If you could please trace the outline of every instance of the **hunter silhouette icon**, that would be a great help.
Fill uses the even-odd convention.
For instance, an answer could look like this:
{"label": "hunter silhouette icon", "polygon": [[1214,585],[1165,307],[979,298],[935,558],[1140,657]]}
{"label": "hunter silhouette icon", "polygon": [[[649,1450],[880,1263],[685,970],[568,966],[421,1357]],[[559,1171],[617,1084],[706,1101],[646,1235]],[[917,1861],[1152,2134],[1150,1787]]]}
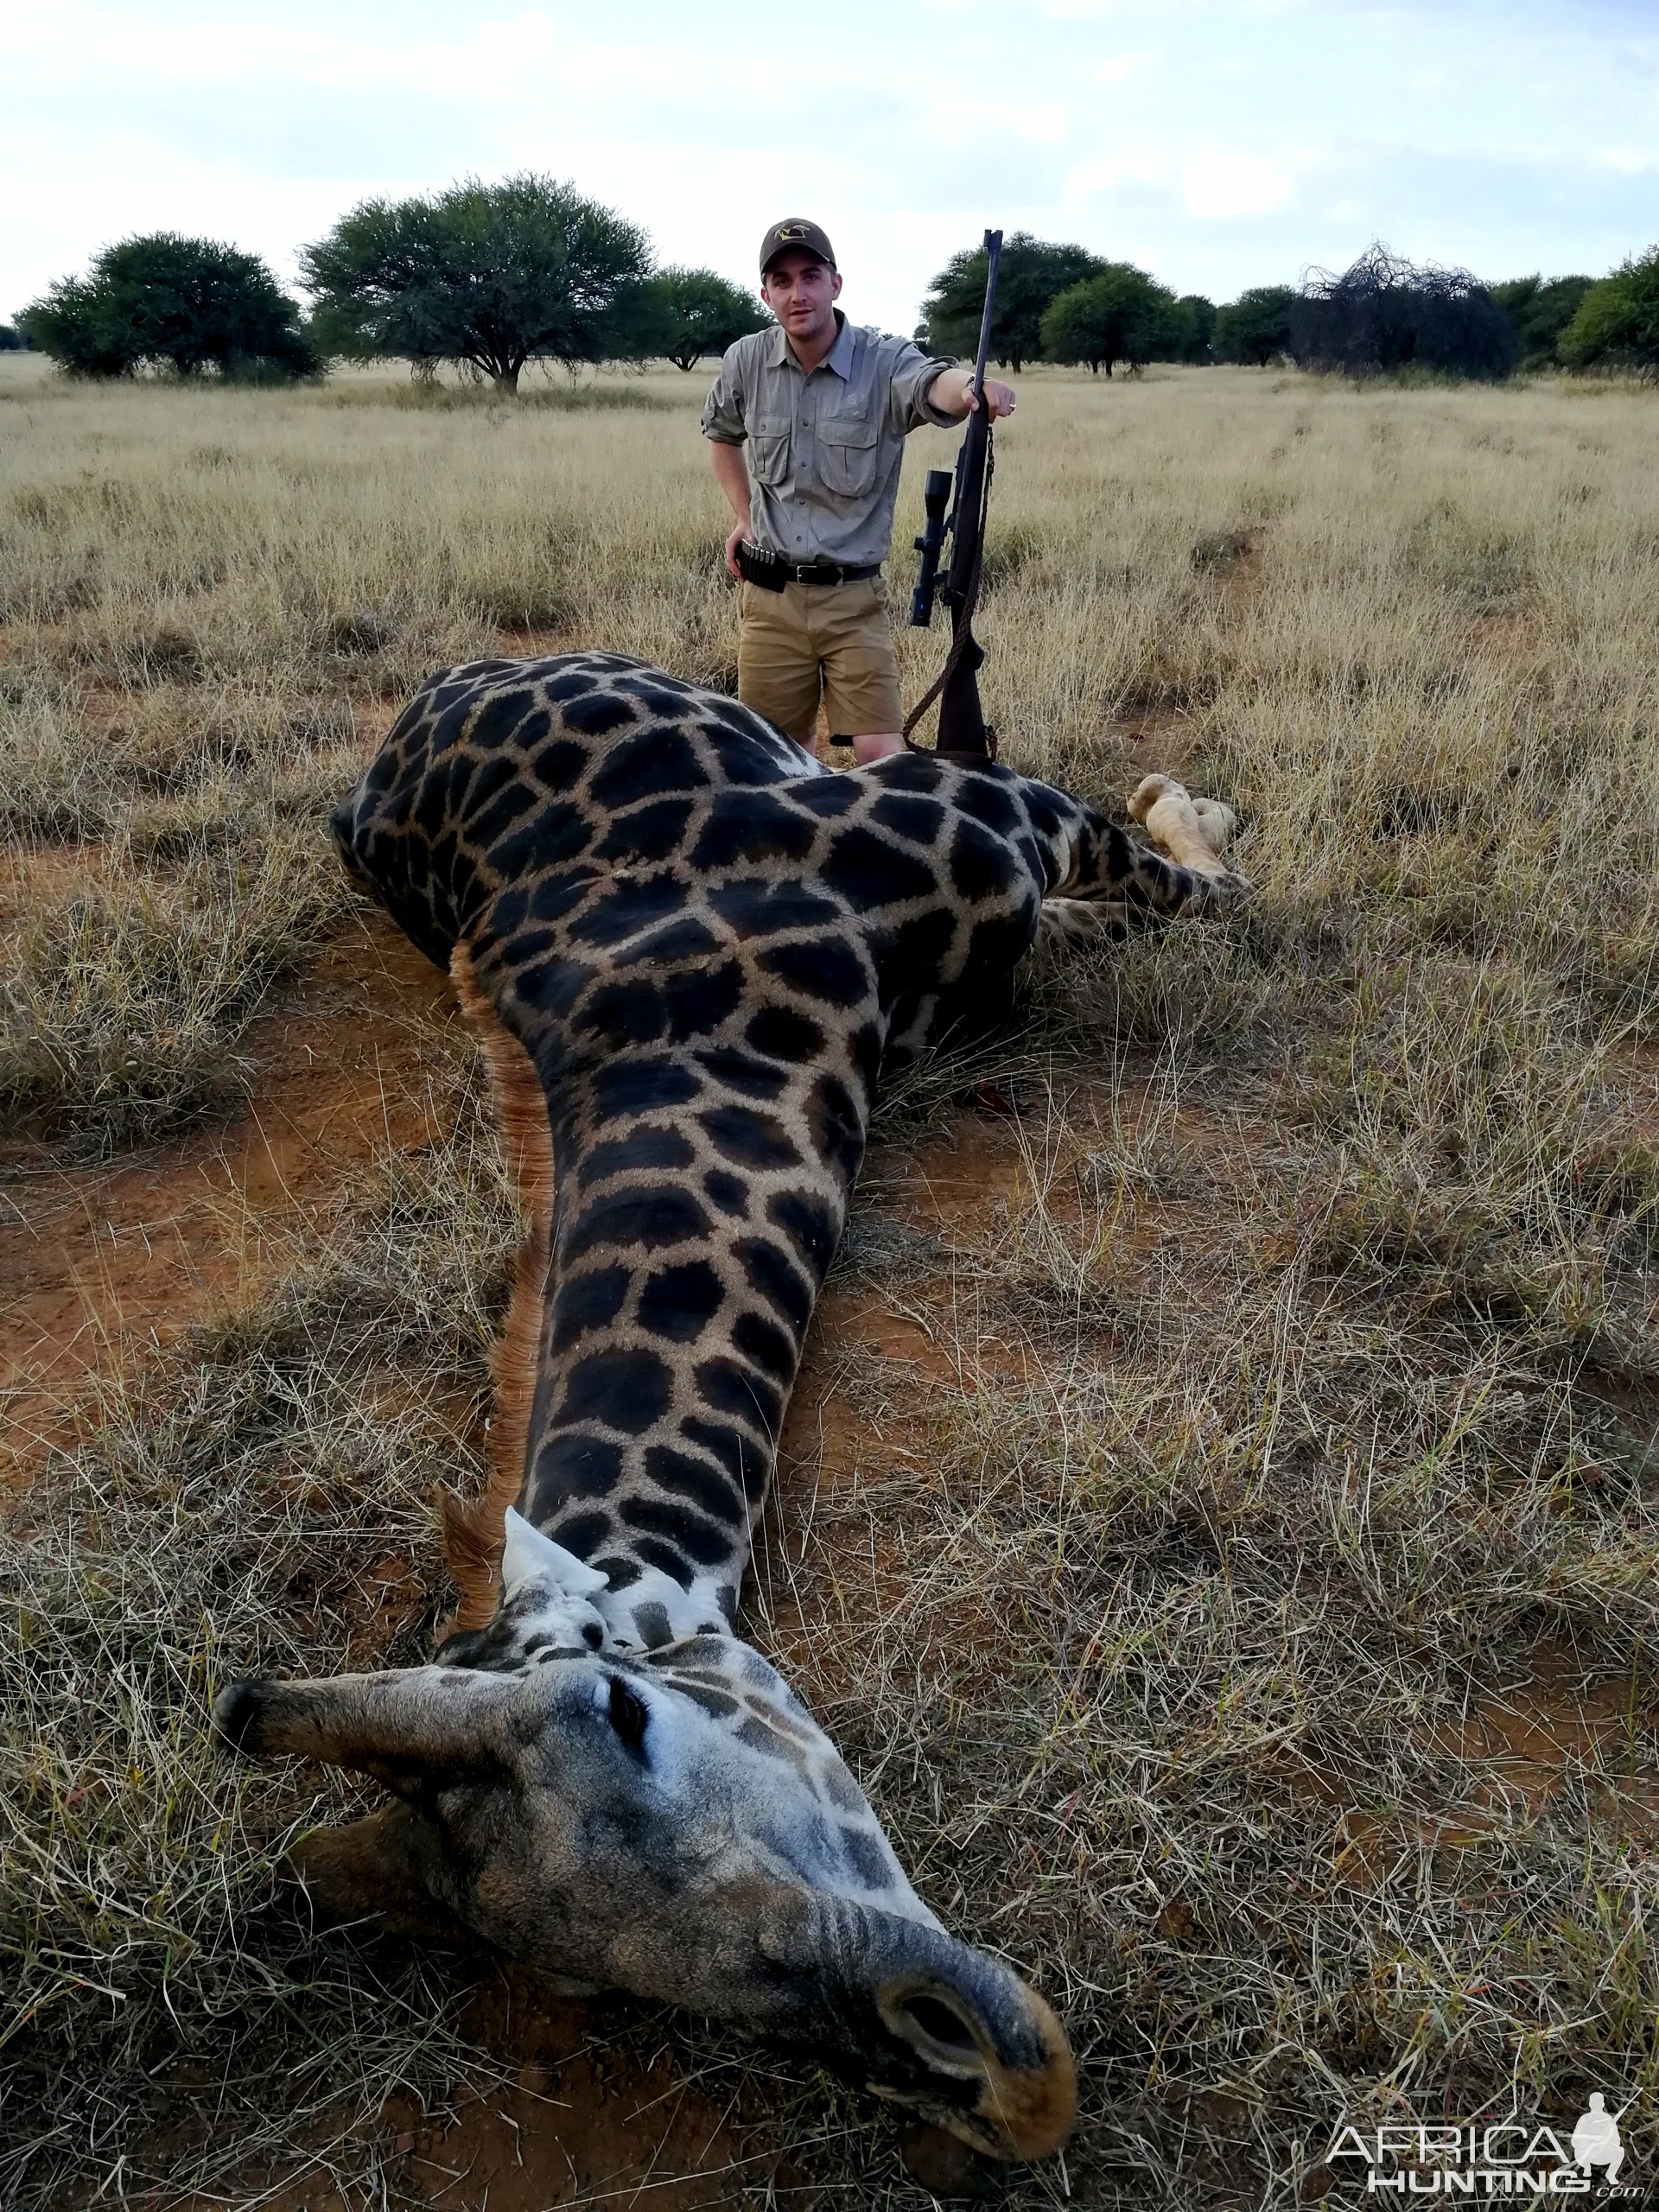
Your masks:
{"label": "hunter silhouette icon", "polygon": [[1591,2093],[1588,2110],[1575,2122],[1571,2139],[1575,2160],[1587,2173],[1597,2166],[1605,2166],[1608,2185],[1614,2183],[1624,2155],[1617,2123],[1618,2115],[1607,2114],[1603,2093]]}

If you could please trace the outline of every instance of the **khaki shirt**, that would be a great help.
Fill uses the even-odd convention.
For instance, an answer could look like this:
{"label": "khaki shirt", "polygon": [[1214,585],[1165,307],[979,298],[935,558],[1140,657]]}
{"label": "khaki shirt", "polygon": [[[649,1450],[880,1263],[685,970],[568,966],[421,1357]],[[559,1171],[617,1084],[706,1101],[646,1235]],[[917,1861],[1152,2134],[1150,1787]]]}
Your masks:
{"label": "khaki shirt", "polygon": [[878,565],[888,554],[905,437],[921,423],[955,429],[961,419],[934,408],[929,396],[933,381],[948,362],[924,354],[913,342],[851,325],[837,309],[838,336],[830,353],[808,375],[804,372],[779,326],[747,335],[728,349],[703,410],[702,431],[713,441],[748,446],[753,543],[793,561]]}

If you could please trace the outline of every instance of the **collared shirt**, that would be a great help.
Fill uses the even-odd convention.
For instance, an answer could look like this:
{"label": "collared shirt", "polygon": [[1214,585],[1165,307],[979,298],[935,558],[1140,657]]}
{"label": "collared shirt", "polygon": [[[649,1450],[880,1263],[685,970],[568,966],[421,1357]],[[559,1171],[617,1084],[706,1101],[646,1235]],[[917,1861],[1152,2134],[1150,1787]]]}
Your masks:
{"label": "collared shirt", "polygon": [[753,543],[792,561],[877,564],[888,555],[906,435],[923,423],[955,429],[960,421],[932,405],[930,389],[946,362],[924,353],[911,341],[852,325],[836,310],[838,334],[831,352],[809,375],[803,371],[780,325],[741,338],[727,351],[702,412],[702,434],[719,442],[748,445]]}

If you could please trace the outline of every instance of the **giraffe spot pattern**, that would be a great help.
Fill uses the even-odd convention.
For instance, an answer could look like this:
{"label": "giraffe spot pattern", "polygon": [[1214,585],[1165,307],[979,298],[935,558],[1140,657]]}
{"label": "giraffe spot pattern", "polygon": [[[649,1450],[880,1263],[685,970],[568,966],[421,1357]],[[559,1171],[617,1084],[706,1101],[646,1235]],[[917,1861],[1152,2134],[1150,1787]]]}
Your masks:
{"label": "giraffe spot pattern", "polygon": [[[466,934],[476,976],[528,1052],[546,1093],[559,1194],[523,1499],[530,1516],[624,1592],[640,1584],[636,1642],[660,1645],[673,1626],[647,1572],[706,1589],[728,1625],[814,1301],[838,1242],[882,1059],[921,1047],[946,1021],[1005,1001],[1047,895],[1171,912],[1200,895],[1195,882],[1071,798],[994,766],[907,754],[859,773],[830,774],[741,704],[619,655],[588,652],[522,662],[490,658],[440,673],[412,701],[333,824],[346,863],[435,961]],[[868,1835],[849,1827],[824,1841],[878,1888]],[[772,1757],[804,1758],[782,1721],[744,1719]],[[833,1760],[821,1784],[830,1804],[853,1815],[857,1789]],[[787,1712],[789,1694],[758,1659],[767,1711]]]}

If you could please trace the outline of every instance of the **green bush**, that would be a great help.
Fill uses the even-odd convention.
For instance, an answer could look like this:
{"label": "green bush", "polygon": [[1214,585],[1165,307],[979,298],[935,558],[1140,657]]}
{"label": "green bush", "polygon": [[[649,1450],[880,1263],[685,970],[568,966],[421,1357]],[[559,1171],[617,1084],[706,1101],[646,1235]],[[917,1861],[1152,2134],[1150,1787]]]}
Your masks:
{"label": "green bush", "polygon": [[1268,286],[1247,289],[1236,302],[1221,306],[1217,312],[1211,345],[1217,358],[1226,362],[1265,366],[1273,359],[1288,353],[1291,338],[1291,308],[1296,296],[1293,287]]}
{"label": "green bush", "polygon": [[316,373],[320,363],[300,325],[299,311],[261,260],[223,244],[162,232],[128,238],[104,250],[86,279],[62,278],[19,318],[24,336],[73,375],[121,378],[149,365],[190,378],[212,368],[227,378],[285,382]]}
{"label": "green bush", "polygon": [[1545,282],[1536,274],[1491,287],[1491,297],[1513,321],[1521,341],[1520,367],[1527,371],[1556,365],[1559,341],[1594,280],[1584,276],[1570,276]]}
{"label": "green bush", "polygon": [[1109,376],[1115,361],[1122,359],[1135,369],[1152,359],[1177,358],[1188,330],[1173,293],[1128,264],[1114,264],[1063,291],[1050,303],[1039,327],[1045,357],[1061,363],[1087,362],[1095,373],[1103,364]]}
{"label": "green bush", "polygon": [[1569,367],[1624,367],[1649,377],[1659,375],[1659,247],[1657,244],[1587,289],[1573,317],[1561,334],[1558,346],[1560,359]]}

